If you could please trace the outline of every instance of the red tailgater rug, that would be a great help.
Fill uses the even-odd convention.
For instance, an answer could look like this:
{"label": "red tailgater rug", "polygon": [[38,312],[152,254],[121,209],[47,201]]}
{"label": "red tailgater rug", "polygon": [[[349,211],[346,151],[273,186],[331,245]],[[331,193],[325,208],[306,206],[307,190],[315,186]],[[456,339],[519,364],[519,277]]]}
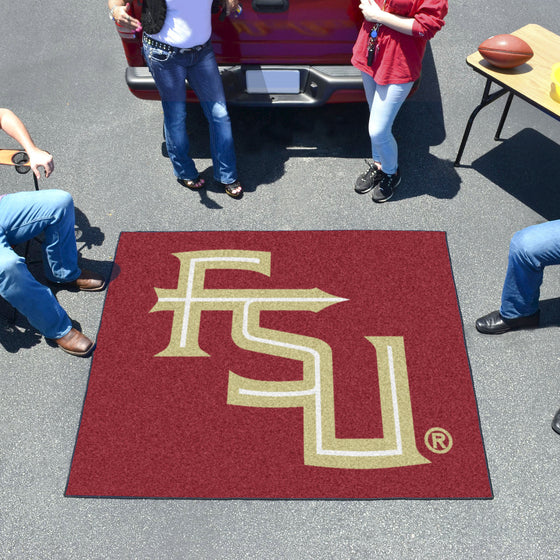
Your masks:
{"label": "red tailgater rug", "polygon": [[492,498],[491,488],[445,233],[384,231],[303,231],[273,232],[122,233],[119,241],[113,276],[107,294],[67,488],[66,496],[104,497],[322,499],[423,498]]}

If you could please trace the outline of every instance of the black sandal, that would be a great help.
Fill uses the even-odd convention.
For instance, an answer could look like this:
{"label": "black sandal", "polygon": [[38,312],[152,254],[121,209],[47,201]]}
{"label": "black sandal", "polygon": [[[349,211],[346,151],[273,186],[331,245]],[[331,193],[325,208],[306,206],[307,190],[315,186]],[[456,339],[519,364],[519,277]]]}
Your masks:
{"label": "black sandal", "polygon": [[240,198],[243,193],[243,189],[238,179],[232,183],[228,184],[222,183],[218,183],[223,187],[225,191],[230,197],[235,198]]}
{"label": "black sandal", "polygon": [[190,189],[191,190],[199,190],[205,187],[205,180],[199,176],[195,179],[194,180],[186,179],[177,179],[180,184]]}

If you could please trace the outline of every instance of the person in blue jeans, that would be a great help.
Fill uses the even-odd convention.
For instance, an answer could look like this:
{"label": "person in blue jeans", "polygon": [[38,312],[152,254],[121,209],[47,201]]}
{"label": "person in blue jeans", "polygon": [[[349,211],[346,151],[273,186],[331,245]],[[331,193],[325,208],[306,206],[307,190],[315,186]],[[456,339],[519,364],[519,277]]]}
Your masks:
{"label": "person in blue jeans", "polygon": [[[531,226],[515,233],[510,244],[508,266],[502,293],[502,300],[500,309],[476,320],[476,329],[480,332],[486,334],[501,334],[516,329],[537,327],[539,323],[539,295],[545,267],[560,264],[560,219]],[[552,427],[555,432],[560,434],[560,408],[553,418]]]}
{"label": "person in blue jeans", "polygon": [[[0,196],[0,295],[27,318],[28,322],[46,337],[55,341],[60,348],[73,355],[84,357],[89,355],[94,348],[94,343],[71,325],[70,319],[49,288],[36,280],[28,269],[24,259],[14,251],[13,246],[27,241],[42,233],[44,237],[41,245],[45,275],[49,281],[69,288],[87,291],[98,291],[104,289],[105,279],[96,273],[79,268],[74,228],[75,224],[74,206],[71,195],[61,190],[47,190],[13,193]],[[0,108],[0,129],[19,142],[27,153],[32,171],[39,179],[40,167],[44,169],[45,177],[49,177],[54,169],[53,158],[49,153],[37,148],[20,119],[11,110]]]}
{"label": "person in blue jeans", "polygon": [[476,320],[476,329],[480,332],[486,334],[501,334],[516,329],[534,327],[538,326],[540,313],[538,302],[545,266],[560,264],[560,219],[540,224],[531,226],[515,233],[510,244],[507,272],[503,288],[501,306],[499,310],[490,313]]}
{"label": "person in blue jeans", "polygon": [[[110,15],[120,27],[136,31],[143,30],[143,54],[160,94],[164,116],[164,128],[167,150],[178,182],[191,190],[200,190],[205,186],[189,153],[189,141],[186,126],[186,79],[197,96],[209,125],[211,150],[214,178],[230,197],[239,198],[243,191],[237,175],[236,160],[231,125],[221,78],[210,41],[212,0],[198,0],[192,3],[181,0],[143,0],[141,21],[130,15],[130,6],[122,0],[108,0]],[[238,0],[223,0],[227,15],[238,7]]]}

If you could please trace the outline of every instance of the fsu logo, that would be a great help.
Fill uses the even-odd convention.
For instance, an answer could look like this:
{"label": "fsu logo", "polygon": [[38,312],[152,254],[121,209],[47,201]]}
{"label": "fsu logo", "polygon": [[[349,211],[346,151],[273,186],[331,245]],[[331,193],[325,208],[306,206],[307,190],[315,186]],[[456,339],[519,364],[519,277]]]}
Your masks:
{"label": "fsu logo", "polygon": [[313,231],[123,232],[119,240],[113,279],[108,289],[66,494],[77,496],[118,496],[173,498],[360,499],[391,498],[463,498],[492,496],[466,348],[445,233],[441,232]]}
{"label": "fsu logo", "polygon": [[[156,289],[158,301],[151,311],[173,311],[173,320],[169,345],[157,356],[166,357],[204,357],[209,355],[199,347],[201,312],[206,311],[232,311],[231,337],[237,346],[248,351],[296,360],[303,364],[303,377],[296,381],[257,380],[244,377],[242,371],[229,372],[227,404],[271,408],[299,407],[303,409],[304,461],[306,465],[346,469],[375,469],[410,466],[431,463],[417,450],[403,337],[396,336],[364,336],[375,349],[377,356],[383,437],[347,439],[335,437],[335,424],[332,349],[326,342],[318,338],[261,327],[260,314],[264,311],[293,311],[304,310],[318,313],[332,305],[344,305],[346,299],[315,289],[286,290],[262,289],[208,289],[204,287],[206,272],[212,269],[247,270],[270,276],[272,255],[268,252],[233,250],[211,250],[175,253],[180,262],[180,270],[176,289]],[[437,447],[439,434],[433,434],[430,441]]]}

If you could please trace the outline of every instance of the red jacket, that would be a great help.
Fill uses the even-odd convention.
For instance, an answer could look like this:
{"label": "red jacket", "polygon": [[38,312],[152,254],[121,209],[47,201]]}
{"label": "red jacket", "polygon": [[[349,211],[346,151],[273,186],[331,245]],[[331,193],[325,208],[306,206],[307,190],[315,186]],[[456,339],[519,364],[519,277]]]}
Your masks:
{"label": "red jacket", "polygon": [[[422,61],[427,43],[444,25],[444,19],[448,10],[448,0],[387,0],[384,10],[399,15],[415,19],[413,26],[413,35],[409,36],[381,25],[378,32],[376,54],[372,66],[367,66],[367,47],[369,35],[374,23],[364,21],[362,25],[353,49],[352,63],[356,68],[373,76],[376,82],[381,85],[406,83],[418,79],[421,72]],[[382,8],[385,0],[374,0]]]}

